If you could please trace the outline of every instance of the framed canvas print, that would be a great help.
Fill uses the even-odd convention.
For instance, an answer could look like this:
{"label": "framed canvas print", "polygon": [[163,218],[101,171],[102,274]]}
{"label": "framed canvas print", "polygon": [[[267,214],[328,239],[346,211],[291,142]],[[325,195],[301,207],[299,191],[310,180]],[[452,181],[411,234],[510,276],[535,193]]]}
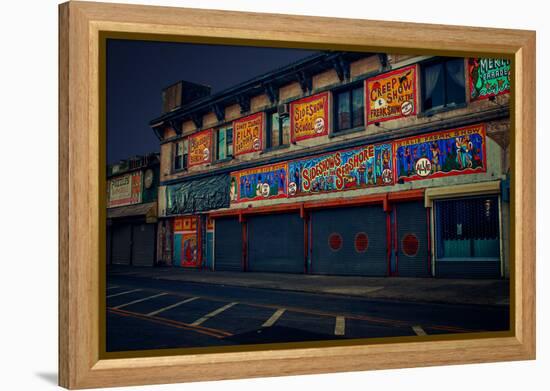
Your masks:
{"label": "framed canvas print", "polygon": [[59,382],[64,388],[82,388],[534,359],[535,345],[535,33],[526,31],[81,2],[60,4],[60,243],[60,315]]}

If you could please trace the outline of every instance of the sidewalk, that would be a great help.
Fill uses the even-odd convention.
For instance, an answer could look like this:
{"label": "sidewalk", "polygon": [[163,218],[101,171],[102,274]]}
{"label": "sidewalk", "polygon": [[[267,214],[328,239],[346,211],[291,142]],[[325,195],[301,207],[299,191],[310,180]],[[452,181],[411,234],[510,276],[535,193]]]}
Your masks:
{"label": "sidewalk", "polygon": [[270,273],[208,271],[170,267],[135,267],[117,266],[108,266],[108,275],[113,276],[126,276],[195,283],[199,283],[256,288],[264,288],[314,293],[334,294],[375,299],[451,304],[509,305],[509,280],[444,279],[430,278],[335,276]]}

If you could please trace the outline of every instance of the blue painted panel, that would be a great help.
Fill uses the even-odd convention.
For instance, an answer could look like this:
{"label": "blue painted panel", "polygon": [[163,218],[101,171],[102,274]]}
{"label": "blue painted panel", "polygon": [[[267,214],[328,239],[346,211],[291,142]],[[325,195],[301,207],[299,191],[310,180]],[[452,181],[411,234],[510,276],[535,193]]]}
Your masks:
{"label": "blue painted panel", "polygon": [[205,268],[212,270],[213,268],[213,244],[214,246],[213,237],[213,232],[207,232],[206,235],[206,249],[205,264]]}
{"label": "blue painted panel", "polygon": [[181,257],[182,251],[181,245],[182,241],[182,235],[180,234],[174,234],[174,242],[173,261],[173,265],[176,266],[181,266],[182,261]]}

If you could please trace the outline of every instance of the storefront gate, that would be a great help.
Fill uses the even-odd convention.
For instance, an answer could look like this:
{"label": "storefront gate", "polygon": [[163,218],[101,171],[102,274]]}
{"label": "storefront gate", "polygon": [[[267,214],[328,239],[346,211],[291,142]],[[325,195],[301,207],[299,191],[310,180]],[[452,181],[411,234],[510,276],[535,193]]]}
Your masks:
{"label": "storefront gate", "polygon": [[248,234],[248,270],[256,272],[277,272],[300,273],[304,273],[304,223],[302,218],[296,213],[286,213],[280,214],[253,216],[247,218]]}
{"label": "storefront gate", "polygon": [[386,215],[381,205],[371,206],[343,208],[321,210],[312,212],[310,220],[311,250],[311,272],[317,274],[386,276],[388,271],[387,260],[387,244]]}

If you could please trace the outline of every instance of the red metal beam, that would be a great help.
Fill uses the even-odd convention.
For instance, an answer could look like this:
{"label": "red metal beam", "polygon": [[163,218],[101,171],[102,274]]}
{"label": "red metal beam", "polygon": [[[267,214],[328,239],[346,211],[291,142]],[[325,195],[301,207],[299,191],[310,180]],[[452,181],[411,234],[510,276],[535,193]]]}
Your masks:
{"label": "red metal beam", "polygon": [[418,200],[422,200],[424,199],[424,195],[425,189],[414,189],[412,190],[407,190],[395,192],[392,192],[388,193],[388,197],[389,201],[405,201]]}
{"label": "red metal beam", "polygon": [[383,203],[386,198],[386,194],[375,194],[371,195],[349,198],[342,198],[323,200],[309,201],[304,203],[304,208],[307,209],[332,208],[340,207],[353,206],[357,206],[370,204]]}

